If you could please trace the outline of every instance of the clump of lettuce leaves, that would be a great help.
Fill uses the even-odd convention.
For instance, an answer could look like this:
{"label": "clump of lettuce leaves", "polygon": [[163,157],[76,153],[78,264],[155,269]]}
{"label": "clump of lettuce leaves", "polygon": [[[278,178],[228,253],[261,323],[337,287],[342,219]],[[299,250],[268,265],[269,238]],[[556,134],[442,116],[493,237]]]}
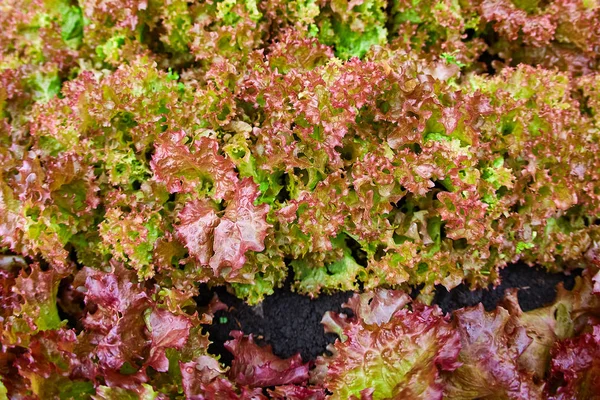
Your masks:
{"label": "clump of lettuce leaves", "polygon": [[[523,314],[512,296],[493,313],[479,308],[458,310],[451,318],[430,305],[436,284],[451,289],[464,282],[474,288],[499,283],[499,269],[517,260],[558,272],[586,266],[592,272],[600,262],[600,5],[594,0],[530,1],[371,0],[353,1],[220,0],[207,2],[139,0],[6,0],[0,10],[0,398],[146,398],[237,399],[266,397],[288,399],[354,398],[589,398],[596,384],[598,341],[595,313],[600,278],[584,275],[574,292],[561,291],[554,306]],[[227,347],[236,357],[229,370],[208,351],[209,339],[201,329],[223,305],[216,300],[201,310],[195,303],[203,288],[223,285],[250,304],[257,304],[289,280],[292,290],[312,297],[340,290],[366,291],[350,302],[354,317],[330,316],[326,326],[341,336],[330,355],[309,366],[296,356],[283,361],[245,335],[236,332]],[[412,303],[403,293],[419,286],[420,298]]]}

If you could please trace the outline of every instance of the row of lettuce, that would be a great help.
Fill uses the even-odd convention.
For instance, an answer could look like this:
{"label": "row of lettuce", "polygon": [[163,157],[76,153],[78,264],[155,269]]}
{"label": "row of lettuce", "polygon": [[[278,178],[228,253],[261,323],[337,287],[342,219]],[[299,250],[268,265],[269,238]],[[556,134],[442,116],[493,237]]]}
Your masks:
{"label": "row of lettuce", "polygon": [[0,398],[79,399],[146,399],[241,400],[281,399],[294,400],[355,399],[366,400],[389,399],[591,399],[600,392],[600,281],[587,269],[570,292],[559,286],[556,302],[546,307],[524,313],[519,306],[516,291],[509,292],[496,309],[487,312],[482,305],[456,310],[451,318],[436,307],[414,301],[403,291],[380,289],[355,295],[344,306],[352,311],[351,316],[327,312],[322,321],[326,330],[339,336],[327,355],[320,356],[313,362],[304,362],[299,354],[284,360],[273,354],[270,347],[256,344],[253,337],[234,330],[225,346],[234,356],[228,368],[207,351],[210,341],[200,326],[211,323],[214,313],[227,307],[216,298],[200,311],[173,292],[166,294],[159,286],[149,287],[121,264],[115,262],[109,272],[84,267],[77,275],[59,303],[79,319],[78,326],[70,329],[66,321],[61,322],[52,293],[60,284],[58,274],[32,265],[29,277],[0,269],[3,306],[3,350],[0,354]]}
{"label": "row of lettuce", "polygon": [[10,80],[4,111],[1,157],[0,236],[7,250],[45,262],[66,278],[78,267],[106,268],[111,260],[123,262],[142,278],[193,297],[198,282],[231,284],[237,295],[255,304],[284,282],[289,270],[294,273],[294,290],[314,296],[322,292],[392,285],[396,287],[421,286],[425,302],[438,283],[450,289],[465,281],[475,287],[497,282],[499,268],[518,260],[556,270],[581,266],[598,259],[600,195],[600,74],[574,75],[526,66],[507,68],[492,77],[462,73],[456,65],[422,60],[414,54],[380,48],[362,60],[341,61],[314,39],[299,39],[290,35],[270,48],[269,54],[254,52],[246,70],[239,71],[226,62],[217,64],[207,73],[161,71],[148,57],[141,57],[113,71],[87,70],[63,84],[60,95],[19,108],[29,92]]}
{"label": "row of lettuce", "polygon": [[161,65],[180,67],[194,63],[205,72],[215,61],[224,59],[242,68],[253,51],[266,49],[286,31],[302,32],[304,37],[315,37],[323,44],[333,46],[339,58],[362,57],[375,45],[415,51],[425,58],[443,58],[466,69],[481,70],[477,62],[483,56],[499,65],[535,64],[577,73],[593,72],[598,69],[600,40],[599,7],[597,0],[561,0],[549,2],[534,0],[368,0],[353,2],[338,0],[220,0],[203,2],[143,0],[84,0],[77,2],[65,0],[8,0],[3,3],[0,21],[3,27],[3,42],[0,46],[0,67],[18,69],[32,79],[41,97],[56,90],[56,79],[69,78],[73,69],[80,68],[82,62],[89,66],[113,68],[130,61],[138,54],[149,51],[156,55]]}

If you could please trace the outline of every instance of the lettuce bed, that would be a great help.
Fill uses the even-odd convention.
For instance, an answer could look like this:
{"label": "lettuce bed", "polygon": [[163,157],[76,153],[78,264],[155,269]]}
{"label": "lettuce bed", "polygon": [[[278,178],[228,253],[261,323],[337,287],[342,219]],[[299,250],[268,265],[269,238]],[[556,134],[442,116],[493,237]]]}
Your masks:
{"label": "lettuce bed", "polygon": [[[177,398],[199,399],[324,398],[588,399],[600,393],[599,256],[600,238],[600,4],[595,0],[515,1],[258,1],[50,0],[4,0],[0,8],[0,398],[80,399]],[[237,330],[225,345],[234,358],[227,367],[208,351],[210,338],[203,329],[225,305],[216,298],[199,307],[200,288],[223,286],[250,305],[257,305],[289,279],[292,291],[312,297],[342,291],[362,292],[347,300],[351,314],[327,313],[322,320],[326,330],[339,336],[330,352],[307,364],[298,355],[282,360]],[[473,289],[500,283],[500,269],[516,261],[554,272],[585,268],[571,292],[561,288],[553,305],[524,313],[512,291],[495,310],[485,311],[481,305],[445,314],[432,303],[435,286],[450,290],[464,283]],[[405,294],[418,289],[416,300]]]}

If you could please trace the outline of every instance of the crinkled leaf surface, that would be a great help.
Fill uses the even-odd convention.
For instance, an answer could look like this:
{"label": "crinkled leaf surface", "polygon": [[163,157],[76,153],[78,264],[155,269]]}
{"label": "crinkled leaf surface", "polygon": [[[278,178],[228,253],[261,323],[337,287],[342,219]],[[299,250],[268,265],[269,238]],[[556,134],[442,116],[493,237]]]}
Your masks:
{"label": "crinkled leaf surface", "polygon": [[453,330],[449,322],[437,307],[428,307],[415,304],[412,311],[404,308],[409,302],[408,296],[402,293],[382,289],[373,293],[355,296],[347,305],[356,315],[351,318],[335,318],[342,338],[330,349],[334,355],[318,359],[316,380],[323,383],[333,394],[332,398],[346,399],[354,396],[358,398],[371,389],[373,399],[380,399],[400,397],[430,399],[443,397],[444,383],[440,375],[440,371],[452,371],[460,365],[457,361],[460,344],[458,333]]}

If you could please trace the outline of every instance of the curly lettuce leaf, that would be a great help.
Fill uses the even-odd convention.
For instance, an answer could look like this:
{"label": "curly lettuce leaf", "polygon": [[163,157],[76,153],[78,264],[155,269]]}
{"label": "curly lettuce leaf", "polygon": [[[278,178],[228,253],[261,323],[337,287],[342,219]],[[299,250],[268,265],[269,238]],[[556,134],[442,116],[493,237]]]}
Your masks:
{"label": "curly lettuce leaf", "polygon": [[239,331],[234,331],[230,333],[234,339],[225,343],[225,347],[233,354],[234,358],[232,362],[231,368],[228,373],[229,377],[239,385],[248,385],[254,387],[263,387],[302,383],[308,381],[309,366],[303,362],[299,354],[284,360],[272,354],[270,346],[261,347],[256,344],[252,336],[244,336],[243,332]]}
{"label": "curly lettuce leaf", "polygon": [[176,228],[177,234],[191,254],[203,265],[207,265],[211,267],[216,276],[225,275],[235,276],[246,261],[245,252],[250,251],[264,251],[264,241],[267,234],[268,225],[266,221],[269,205],[263,204],[258,206],[254,205],[258,195],[258,189],[251,179],[245,178],[235,185],[235,191],[230,198],[222,216],[218,216],[215,209],[206,201],[197,200],[187,204],[181,212],[179,217],[181,222]]}
{"label": "curly lettuce leaf", "polygon": [[345,242],[347,236],[342,234],[331,241],[334,249],[342,249],[342,257],[324,266],[313,266],[310,261],[300,259],[295,260],[290,263],[293,268],[294,276],[297,281],[295,284],[295,288],[298,292],[308,294],[312,296],[317,295],[322,292],[326,293],[338,290],[357,290],[361,277],[364,273],[364,267],[358,264],[352,255],[350,250]]}
{"label": "curly lettuce leaf", "polygon": [[460,364],[456,361],[460,350],[459,334],[452,329],[449,322],[437,307],[428,307],[413,303],[413,311],[403,308],[409,301],[408,297],[402,293],[381,289],[375,292],[354,296],[347,305],[356,315],[350,318],[330,317],[335,323],[335,328],[329,327],[330,330],[338,330],[343,341],[337,340],[330,350],[334,355],[319,358],[317,362],[317,372],[315,380],[321,383],[333,393],[332,398],[346,399],[354,396],[359,398],[369,392],[372,399],[384,399],[398,396],[423,399],[442,398],[444,390],[444,383],[441,375],[441,371],[454,371]]}
{"label": "curly lettuce leaf", "polygon": [[171,193],[186,192],[197,192],[211,194],[217,199],[222,199],[231,191],[235,190],[237,179],[231,162],[218,154],[218,142],[210,138],[202,137],[192,145],[195,152],[191,152],[187,144],[185,131],[163,134],[155,144],[156,150],[151,163],[152,170],[157,181],[165,184]]}
{"label": "curly lettuce leaf", "polygon": [[575,338],[557,342],[552,349],[552,359],[550,377],[547,393],[548,399],[577,399],[594,398],[600,391],[600,384],[598,378],[600,374],[600,366],[598,359],[600,348],[600,327],[596,325],[590,328],[591,332],[583,334]]}

